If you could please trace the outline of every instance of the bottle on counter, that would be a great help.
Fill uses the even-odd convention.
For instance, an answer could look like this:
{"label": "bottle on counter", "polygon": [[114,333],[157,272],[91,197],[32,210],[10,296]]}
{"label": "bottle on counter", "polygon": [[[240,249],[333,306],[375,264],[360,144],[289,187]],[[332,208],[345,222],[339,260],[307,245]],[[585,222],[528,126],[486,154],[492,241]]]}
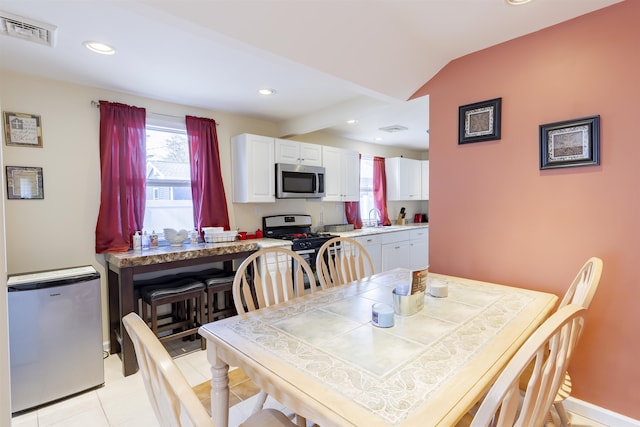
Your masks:
{"label": "bottle on counter", "polygon": [[157,248],[158,246],[158,236],[155,231],[156,230],[153,230],[150,236],[150,248]]}
{"label": "bottle on counter", "polygon": [[199,234],[196,228],[191,232],[191,244],[195,246],[196,245],[198,245],[199,241]]}
{"label": "bottle on counter", "polygon": [[139,231],[136,231],[133,237],[133,249],[136,250],[141,250],[142,248],[142,238]]}
{"label": "bottle on counter", "polygon": [[257,229],[259,230],[256,230],[256,238],[263,238],[263,233],[261,229]]}
{"label": "bottle on counter", "polygon": [[142,236],[142,249],[145,250],[149,249],[150,245],[150,238],[146,230],[144,230]]}

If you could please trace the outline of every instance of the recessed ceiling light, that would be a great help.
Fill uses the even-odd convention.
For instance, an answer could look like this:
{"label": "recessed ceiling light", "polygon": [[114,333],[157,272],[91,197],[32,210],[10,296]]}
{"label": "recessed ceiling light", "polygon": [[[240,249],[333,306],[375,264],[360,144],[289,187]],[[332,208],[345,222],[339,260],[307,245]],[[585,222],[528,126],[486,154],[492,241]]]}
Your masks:
{"label": "recessed ceiling light", "polygon": [[506,0],[506,2],[507,4],[516,6],[525,4],[530,2],[532,0]]}
{"label": "recessed ceiling light", "polygon": [[356,124],[359,122],[355,119],[349,119],[351,120],[347,120],[346,123],[351,124]]}
{"label": "recessed ceiling light", "polygon": [[266,88],[264,89],[260,89],[258,90],[259,94],[264,95],[266,96],[275,94],[277,92],[273,89],[270,89]]}
{"label": "recessed ceiling light", "polygon": [[111,46],[107,44],[101,42],[91,41],[86,41],[82,43],[86,48],[96,53],[107,55],[111,55],[115,53],[115,49]]}

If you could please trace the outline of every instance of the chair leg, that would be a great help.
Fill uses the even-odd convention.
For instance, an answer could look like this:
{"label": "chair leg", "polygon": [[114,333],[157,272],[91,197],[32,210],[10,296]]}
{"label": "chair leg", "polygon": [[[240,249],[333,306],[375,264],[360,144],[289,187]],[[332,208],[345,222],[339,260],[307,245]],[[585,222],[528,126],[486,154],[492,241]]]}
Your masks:
{"label": "chair leg", "polygon": [[254,414],[263,409],[263,407],[267,398],[267,393],[261,390],[258,394],[256,400],[256,401],[252,414]]}
{"label": "chair leg", "polygon": [[571,426],[571,424],[570,419],[566,410],[561,400],[556,402],[554,402],[554,406],[558,415],[559,416],[562,427],[567,427]]}

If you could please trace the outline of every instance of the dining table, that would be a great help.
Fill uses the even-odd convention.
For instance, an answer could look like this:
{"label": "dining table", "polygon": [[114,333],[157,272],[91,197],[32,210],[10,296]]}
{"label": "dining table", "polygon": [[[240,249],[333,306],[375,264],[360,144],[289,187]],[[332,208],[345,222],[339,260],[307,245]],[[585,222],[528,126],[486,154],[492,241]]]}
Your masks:
{"label": "dining table", "polygon": [[[199,331],[207,339],[207,357],[211,367],[211,413],[216,426],[228,427],[229,401],[228,374],[230,366],[240,368],[264,391],[295,413],[321,426],[453,426],[478,402],[519,347],[551,313],[558,298],[549,293],[429,272],[423,308],[411,316],[393,314],[393,326],[383,328],[372,324],[372,305],[393,307],[393,289],[411,282],[412,270],[394,269],[337,287],[321,290],[275,305],[203,325]],[[428,293],[431,287],[447,297],[433,297]]]}

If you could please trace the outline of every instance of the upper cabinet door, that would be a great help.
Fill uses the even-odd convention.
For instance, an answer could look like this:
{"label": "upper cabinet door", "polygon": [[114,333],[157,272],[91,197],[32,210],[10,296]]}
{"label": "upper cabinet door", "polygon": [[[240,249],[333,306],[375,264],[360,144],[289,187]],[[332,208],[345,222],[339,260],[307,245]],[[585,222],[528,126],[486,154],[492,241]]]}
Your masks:
{"label": "upper cabinet door", "polygon": [[385,159],[385,169],[387,180],[387,200],[421,200],[422,184],[422,170],[421,161],[407,158],[395,157],[397,158],[389,158]]}
{"label": "upper cabinet door", "polygon": [[422,167],[421,170],[422,177],[421,182],[421,200],[429,200],[429,160],[424,160],[420,162]]}
{"label": "upper cabinet door", "polygon": [[233,137],[231,141],[232,147],[232,168],[233,202],[240,203],[270,203],[275,202],[275,172],[274,149],[274,138],[248,134],[242,134]]}
{"label": "upper cabinet door", "polygon": [[325,168],[325,194],[324,201],[336,201],[340,202],[349,201],[359,201],[359,181],[360,177],[359,156],[359,152],[335,147],[323,146],[322,151],[323,165]]}
{"label": "upper cabinet door", "polygon": [[320,145],[301,142],[291,140],[277,139],[275,141],[275,157],[276,163],[299,164],[314,166],[322,166],[322,146]]}

